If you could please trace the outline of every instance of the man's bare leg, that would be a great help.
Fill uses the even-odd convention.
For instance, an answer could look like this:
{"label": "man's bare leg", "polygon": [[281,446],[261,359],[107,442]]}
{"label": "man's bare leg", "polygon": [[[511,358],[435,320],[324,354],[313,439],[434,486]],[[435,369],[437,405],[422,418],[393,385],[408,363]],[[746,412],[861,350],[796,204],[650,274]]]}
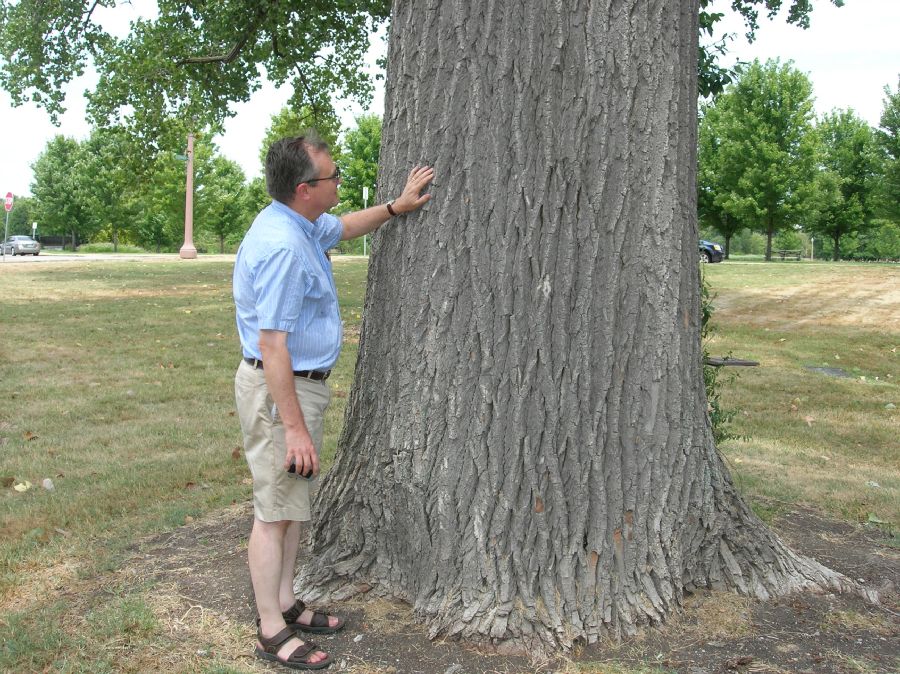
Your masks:
{"label": "man's bare leg", "polygon": [[[248,546],[248,560],[257,608],[260,618],[260,633],[267,638],[271,638],[286,627],[279,601],[280,589],[284,575],[284,561],[289,545],[290,531],[293,525],[300,524],[284,521],[268,523],[255,518]],[[304,642],[297,638],[292,638],[279,649],[278,657],[285,660]],[[328,656],[323,652],[317,650],[309,655],[309,662],[314,663],[323,660]],[[293,554],[295,560],[299,535],[299,525],[294,528],[296,534],[293,544]],[[292,578],[294,565],[290,563],[287,575]]]}
{"label": "man's bare leg", "polygon": [[[305,532],[306,524],[299,522],[290,522],[284,537],[284,554],[282,562],[282,572],[279,590],[279,604],[282,612],[286,611],[295,604],[295,596],[293,586],[295,568],[300,538]],[[315,612],[306,608],[297,619],[298,624],[310,625]],[[338,618],[329,615],[329,625],[334,628],[339,622]]]}

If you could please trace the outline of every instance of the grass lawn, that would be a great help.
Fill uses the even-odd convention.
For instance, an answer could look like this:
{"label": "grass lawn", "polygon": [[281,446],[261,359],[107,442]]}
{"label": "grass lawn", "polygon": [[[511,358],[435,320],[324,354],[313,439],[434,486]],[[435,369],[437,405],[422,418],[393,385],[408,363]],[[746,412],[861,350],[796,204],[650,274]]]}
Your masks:
{"label": "grass lawn", "polygon": [[855,521],[879,520],[900,525],[900,416],[895,408],[900,401],[900,266],[841,263],[728,263],[704,266],[714,294],[716,333],[708,346],[710,353],[760,361],[760,368],[730,368],[734,373],[723,388],[723,404],[737,411],[731,430],[742,439],[728,441],[721,446],[742,491],[763,515],[780,501],[807,503],[840,518]]}
{"label": "grass lawn", "polygon": [[[163,636],[137,585],[122,585],[109,595],[83,598],[76,628],[59,622],[60,590],[115,568],[133,542],[152,532],[168,531],[205,514],[249,499],[250,488],[233,401],[233,375],[240,356],[231,301],[231,263],[220,260],[149,261],[138,258],[127,262],[61,262],[9,265],[0,270],[0,480],[0,671],[121,671],[118,649],[137,644],[151,647]],[[732,430],[741,437],[722,446],[740,488],[764,517],[786,502],[804,502],[847,521],[880,521],[885,529],[900,525],[900,438],[898,349],[900,345],[900,267],[885,265],[733,262],[703,267],[717,297],[711,353],[759,360],[759,368],[744,369],[723,387],[723,404],[738,410]],[[337,257],[334,266],[345,327],[344,352],[332,380],[333,400],[327,422],[323,465],[331,463],[355,366],[366,273],[365,260]],[[838,379],[807,367],[840,368],[848,376]],[[52,492],[41,484],[52,479]]]}

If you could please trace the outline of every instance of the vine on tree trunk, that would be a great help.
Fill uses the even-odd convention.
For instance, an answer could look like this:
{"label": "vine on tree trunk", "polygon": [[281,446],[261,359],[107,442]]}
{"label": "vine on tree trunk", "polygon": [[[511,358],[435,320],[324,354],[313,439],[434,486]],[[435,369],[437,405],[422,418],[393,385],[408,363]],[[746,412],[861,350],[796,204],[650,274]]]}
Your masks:
{"label": "vine on tree trunk", "polygon": [[[734,408],[723,407],[721,400],[721,392],[723,385],[734,381],[736,375],[732,373],[723,378],[720,368],[704,365],[703,370],[704,382],[708,405],[708,411],[716,446],[729,439],[737,439],[742,437],[732,432],[729,427],[738,410]],[[700,289],[701,299],[701,335],[704,341],[702,352],[704,362],[709,355],[706,339],[715,332],[715,328],[711,321],[712,316],[715,310],[713,303],[713,294],[701,268],[701,285]]]}

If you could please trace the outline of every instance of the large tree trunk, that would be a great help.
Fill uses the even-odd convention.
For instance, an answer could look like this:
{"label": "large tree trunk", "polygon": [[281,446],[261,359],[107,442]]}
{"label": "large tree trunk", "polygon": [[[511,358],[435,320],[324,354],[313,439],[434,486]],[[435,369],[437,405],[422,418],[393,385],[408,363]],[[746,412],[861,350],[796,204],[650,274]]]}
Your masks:
{"label": "large tree trunk", "polygon": [[454,635],[545,650],[661,622],[680,606],[685,588],[730,588],[763,597],[810,586],[841,587],[841,577],[788,551],[738,497],[711,438],[701,371],[695,171],[697,2],[432,2],[421,0],[396,3],[391,31],[387,109],[383,134],[381,199],[396,194],[413,163],[436,165],[434,199],[422,212],[389,222],[375,237],[356,375],[336,462],[318,495],[311,558],[297,580],[306,599],[339,598],[370,590],[411,601],[434,635]]}

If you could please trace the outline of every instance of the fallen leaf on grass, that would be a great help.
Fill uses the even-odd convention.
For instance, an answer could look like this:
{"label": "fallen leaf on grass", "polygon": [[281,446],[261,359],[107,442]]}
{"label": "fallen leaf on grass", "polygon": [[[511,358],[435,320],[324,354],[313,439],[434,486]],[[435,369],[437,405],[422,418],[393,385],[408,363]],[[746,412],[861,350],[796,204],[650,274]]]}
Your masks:
{"label": "fallen leaf on grass", "polygon": [[807,424],[807,425],[811,427],[815,421],[815,419],[811,416],[806,416],[805,415],[804,420]]}
{"label": "fallen leaf on grass", "polygon": [[232,451],[231,455],[233,460],[237,460],[239,459],[241,455],[241,451],[240,447],[235,447]]}
{"label": "fallen leaf on grass", "polygon": [[241,480],[241,484],[246,485],[252,485],[252,478],[250,478],[249,477]]}
{"label": "fallen leaf on grass", "polygon": [[0,484],[3,488],[7,488],[13,485],[16,479],[12,476],[4,476],[0,478]]}
{"label": "fallen leaf on grass", "polygon": [[25,480],[23,483],[15,484],[13,487],[14,490],[20,493],[23,493],[31,489],[32,485],[29,481]]}
{"label": "fallen leaf on grass", "polygon": [[192,481],[190,481],[185,484],[185,489],[193,489],[197,487],[196,483]]}
{"label": "fallen leaf on grass", "polygon": [[24,440],[26,441],[30,441],[38,438],[40,436],[38,436],[30,431],[26,431],[23,436]]}
{"label": "fallen leaf on grass", "polygon": [[59,534],[65,537],[67,537],[72,536],[70,532],[64,529],[60,528],[54,528],[54,531]]}

